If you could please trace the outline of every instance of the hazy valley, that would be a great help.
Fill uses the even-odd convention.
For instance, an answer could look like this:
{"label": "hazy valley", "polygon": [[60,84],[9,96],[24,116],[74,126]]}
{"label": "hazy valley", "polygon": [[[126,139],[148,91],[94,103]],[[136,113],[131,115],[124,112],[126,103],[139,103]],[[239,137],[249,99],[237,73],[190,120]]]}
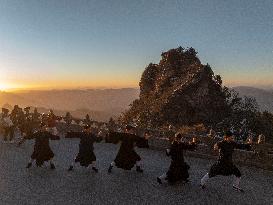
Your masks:
{"label": "hazy valley", "polygon": [[[106,121],[111,117],[116,117],[121,113],[126,110],[133,101],[138,98],[139,93],[139,89],[135,88],[124,88],[122,89],[111,89],[95,90],[91,89],[83,90],[60,90],[38,91],[28,91],[16,93],[0,92],[0,105],[11,108],[11,106],[17,104],[23,107],[27,106],[38,107],[39,112],[46,112],[50,108],[54,109],[57,114],[63,115],[66,111],[70,111],[73,116],[82,118],[84,116],[88,113],[93,119],[101,121]],[[239,86],[241,87],[233,87],[234,90],[240,93],[240,96],[250,96],[255,97],[261,110],[265,110],[273,112],[273,91],[251,87]]]}

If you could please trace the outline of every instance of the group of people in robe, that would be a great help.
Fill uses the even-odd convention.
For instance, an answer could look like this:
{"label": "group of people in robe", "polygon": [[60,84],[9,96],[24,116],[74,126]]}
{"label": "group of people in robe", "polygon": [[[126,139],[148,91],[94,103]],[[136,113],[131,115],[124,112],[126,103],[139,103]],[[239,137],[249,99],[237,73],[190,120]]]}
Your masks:
{"label": "group of people in robe", "polygon": [[[64,138],[76,138],[80,139],[79,146],[79,151],[75,159],[68,168],[68,171],[72,171],[77,163],[85,167],[91,166],[93,171],[97,173],[98,171],[98,167],[96,167],[96,157],[93,144],[105,140],[106,143],[120,143],[120,147],[117,155],[108,168],[108,173],[112,173],[114,167],[120,168],[126,170],[130,170],[135,166],[137,172],[142,173],[141,158],[135,151],[135,147],[144,148],[149,148],[149,144],[148,142],[151,135],[149,131],[146,131],[142,137],[136,135],[135,128],[130,125],[126,125],[124,132],[118,132],[110,131],[106,134],[101,132],[93,133],[90,124],[84,124],[82,132],[67,132]],[[20,143],[22,144],[25,140],[35,139],[34,149],[26,168],[30,168],[33,164],[35,162],[37,166],[42,166],[45,162],[49,163],[51,169],[55,169],[55,166],[53,162],[54,154],[49,143],[50,140],[60,140],[60,137],[56,131],[56,117],[51,111],[44,120],[42,116],[42,118],[38,129],[34,132],[27,129],[22,129],[23,139]],[[239,144],[234,141],[233,132],[227,131],[222,140],[215,144],[214,148],[219,151],[219,156],[217,162],[213,164],[208,173],[201,179],[200,186],[204,189],[209,179],[218,175],[222,175],[227,176],[234,175],[236,179],[233,185],[234,190],[243,191],[240,187],[241,172],[239,170],[234,164],[232,158],[233,152],[235,148],[243,149],[247,149],[249,145],[243,144]],[[166,150],[166,155],[172,159],[168,171],[155,179],[160,185],[165,181],[173,184],[179,181],[188,182],[190,166],[185,162],[184,155],[184,150],[194,150],[198,145],[195,137],[190,142],[186,140],[182,133],[176,133],[170,145],[170,148]]]}
{"label": "group of people in robe", "polygon": [[35,108],[33,113],[30,113],[30,107],[26,107],[23,109],[21,108],[17,105],[16,104],[11,112],[8,110],[10,109],[2,108],[2,111],[0,119],[0,124],[3,131],[4,139],[5,142],[8,142],[13,143],[14,136],[15,134],[15,130],[18,128],[21,134],[26,133],[28,133],[35,129],[38,129],[40,122],[40,115],[37,110]]}
{"label": "group of people in robe", "polygon": [[[33,111],[34,112],[30,112],[31,108],[29,107],[22,108],[17,105],[16,104],[11,111],[6,108],[2,108],[2,112],[0,114],[0,130],[4,137],[4,142],[9,143],[14,143],[15,132],[19,129],[21,136],[25,133],[30,134],[39,129],[40,122],[44,122],[47,126],[47,130],[53,134],[57,134],[57,130],[56,126],[58,121],[63,122],[67,125],[66,128],[68,128],[72,124],[76,124],[72,116],[68,111],[64,117],[60,116],[56,116],[52,109],[47,113],[39,113],[36,107]],[[81,121],[82,124],[87,124],[91,125],[92,122],[88,114],[87,114],[84,120]],[[20,144],[24,142],[23,141],[18,143]]]}
{"label": "group of people in robe", "polygon": [[[121,168],[125,170],[131,170],[136,164],[136,172],[143,172],[140,166],[141,157],[137,154],[135,150],[135,146],[143,148],[149,148],[148,141],[149,135],[147,131],[144,136],[145,137],[140,137],[134,134],[133,127],[129,125],[126,127],[125,132],[110,132],[106,135],[103,135],[102,132],[95,134],[92,130],[91,126],[87,124],[83,126],[83,132],[67,132],[64,138],[76,138],[80,139],[79,146],[79,151],[75,159],[71,164],[68,169],[68,171],[72,171],[77,163],[84,167],[88,167],[91,166],[93,171],[98,172],[98,168],[96,166],[96,156],[94,152],[94,143],[100,142],[104,139],[106,143],[112,143],[116,144],[120,142],[121,143],[119,151],[116,157],[109,166],[108,171],[110,174],[114,166]],[[51,170],[56,168],[52,160],[54,156],[54,154],[49,145],[49,140],[60,140],[60,137],[51,133],[46,129],[47,125],[42,122],[40,130],[30,135],[24,135],[24,139],[35,139],[34,149],[29,162],[27,165],[27,169],[31,167],[35,160],[37,166],[42,166],[45,162],[49,162]]]}
{"label": "group of people in robe", "polygon": [[[3,133],[4,138],[4,142],[9,143],[14,143],[15,131],[18,129],[22,137],[23,133],[29,135],[36,131],[40,128],[40,123],[42,122],[46,124],[47,126],[47,130],[51,132],[56,134],[57,132],[56,125],[56,121],[58,118],[53,112],[51,109],[48,114],[42,113],[44,114],[39,113],[36,108],[34,110],[31,114],[30,109],[30,107],[21,108],[17,105],[15,105],[13,109],[10,113],[10,110],[6,108],[2,108],[2,112],[0,115],[0,127]],[[19,145],[24,142],[24,138],[22,142],[20,140]]]}

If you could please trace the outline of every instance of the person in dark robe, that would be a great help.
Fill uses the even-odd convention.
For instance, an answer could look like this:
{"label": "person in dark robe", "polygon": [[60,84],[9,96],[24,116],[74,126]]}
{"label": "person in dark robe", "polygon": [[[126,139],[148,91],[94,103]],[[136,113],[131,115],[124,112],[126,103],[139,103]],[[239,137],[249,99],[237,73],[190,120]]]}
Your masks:
{"label": "person in dark robe", "polygon": [[67,112],[65,117],[63,118],[65,122],[68,126],[71,124],[73,119],[71,114],[69,113],[71,112]]}
{"label": "person in dark robe", "polygon": [[55,169],[55,166],[52,160],[54,156],[54,154],[49,145],[49,140],[58,140],[61,138],[58,136],[54,135],[50,133],[46,130],[46,124],[42,123],[41,123],[40,127],[40,131],[37,132],[28,136],[26,134],[24,137],[29,140],[33,139],[35,140],[34,149],[33,154],[32,152],[31,158],[26,168],[30,168],[31,167],[33,162],[36,161],[36,165],[39,167],[43,165],[45,163],[43,162],[49,161],[51,170],[52,169]]}
{"label": "person in dark robe", "polygon": [[107,139],[106,138],[106,142],[115,143],[121,142],[120,148],[117,155],[115,159],[110,165],[108,169],[108,173],[111,173],[114,166],[126,170],[131,170],[136,164],[136,171],[142,173],[143,171],[140,166],[141,158],[135,151],[135,146],[137,146],[141,148],[148,148],[148,140],[149,136],[145,134],[145,137],[140,137],[134,134],[134,130],[132,126],[128,125],[126,127],[125,133],[114,132],[110,132]]}
{"label": "person in dark robe", "polygon": [[215,164],[213,164],[209,171],[201,180],[201,186],[204,190],[206,184],[209,179],[218,175],[228,176],[233,175],[235,175],[235,181],[232,187],[236,190],[243,192],[243,191],[240,187],[241,173],[239,169],[233,164],[232,156],[234,151],[234,149],[247,149],[249,145],[243,144],[239,144],[234,141],[232,132],[228,131],[226,131],[225,135],[223,140],[215,144],[214,149],[219,151],[219,155],[218,160]]}
{"label": "person in dark robe", "polygon": [[84,127],[84,131],[82,132],[68,132],[65,137],[68,138],[80,138],[79,151],[74,161],[70,166],[68,170],[68,171],[72,171],[76,163],[80,163],[81,166],[87,167],[91,165],[93,170],[94,170],[97,174],[98,170],[96,167],[96,156],[94,153],[94,148],[93,143],[102,141],[102,137],[98,135],[93,134],[90,125],[85,125]]}
{"label": "person in dark robe", "polygon": [[19,125],[19,121],[18,117],[19,119],[20,110],[21,108],[17,105],[16,104],[11,112],[10,117],[15,127],[18,127]]}
{"label": "person in dark robe", "polygon": [[73,118],[71,114],[69,113],[71,112],[67,112],[65,117],[62,119],[64,120],[66,125],[66,129],[69,129],[71,124],[72,124]]}
{"label": "person in dark robe", "polygon": [[49,112],[47,116],[47,124],[48,128],[47,129],[51,134],[56,135],[58,134],[57,127],[57,120],[58,118],[54,113],[52,109],[50,110],[49,111]]}
{"label": "person in dark robe", "polygon": [[89,114],[88,113],[85,117],[85,120],[84,118],[83,123],[87,125],[91,125],[92,123],[91,119],[90,118]]}
{"label": "person in dark robe", "polygon": [[20,131],[21,136],[22,134],[23,136],[25,122],[26,120],[26,116],[22,108],[20,108],[18,112],[17,120],[18,124],[17,128],[18,127]]}
{"label": "person in dark robe", "polygon": [[108,122],[107,127],[108,130],[111,131],[115,131],[117,129],[117,125],[114,119],[111,117]]}
{"label": "person in dark robe", "polygon": [[175,182],[182,181],[188,182],[189,175],[188,171],[190,167],[185,161],[184,158],[184,151],[187,150],[194,150],[196,146],[195,139],[194,137],[192,142],[185,142],[181,133],[176,133],[173,141],[169,150],[168,148],[166,151],[167,156],[170,156],[172,160],[169,169],[167,173],[165,173],[159,177],[157,177],[157,182],[162,185],[162,180],[167,180],[170,184],[174,184]]}
{"label": "person in dark robe", "polygon": [[40,121],[41,114],[38,112],[37,108],[34,108],[34,110],[32,114],[32,117],[33,121],[37,122],[41,122]]}
{"label": "person in dark robe", "polygon": [[21,136],[23,133],[23,127],[25,119],[25,115],[23,109],[21,108],[17,105],[15,105],[14,108],[11,113],[10,116],[14,126],[14,129],[17,128],[20,130]]}

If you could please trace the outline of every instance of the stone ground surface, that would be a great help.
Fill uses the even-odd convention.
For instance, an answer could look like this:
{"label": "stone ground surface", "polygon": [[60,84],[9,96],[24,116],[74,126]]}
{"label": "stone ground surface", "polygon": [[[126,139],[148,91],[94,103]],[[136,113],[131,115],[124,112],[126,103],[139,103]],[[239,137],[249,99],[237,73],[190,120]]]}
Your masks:
{"label": "stone ground surface", "polygon": [[25,168],[33,149],[33,141],[29,141],[17,148],[14,144],[8,144],[0,143],[0,204],[16,205],[51,204],[61,205],[84,204],[156,204],[228,204],[273,204],[273,173],[271,172],[258,169],[245,167],[240,167],[243,174],[242,181],[242,186],[245,190],[245,193],[238,193],[232,189],[232,185],[233,177],[218,177],[211,179],[205,190],[199,189],[199,183],[202,176],[206,173],[213,161],[194,158],[185,158],[191,167],[190,172],[190,176],[191,182],[185,185],[179,184],[171,186],[167,184],[159,185],[156,181],[156,176],[160,175],[168,169],[170,159],[166,157],[164,152],[146,149],[137,149],[137,151],[143,159],[143,163],[145,172],[141,174],[137,173],[135,169],[131,171],[124,171],[120,169],[114,169],[112,174],[107,174],[107,169],[109,164],[114,158],[118,150],[118,145],[101,143],[95,145],[95,152],[97,156],[98,162],[99,173],[97,174],[85,168],[78,167],[72,172],[67,171],[68,166],[77,153],[79,140],[63,139],[60,141],[51,141],[52,148],[55,153],[55,158],[56,170],[51,170],[47,167],[37,168],[34,166],[29,169]]}

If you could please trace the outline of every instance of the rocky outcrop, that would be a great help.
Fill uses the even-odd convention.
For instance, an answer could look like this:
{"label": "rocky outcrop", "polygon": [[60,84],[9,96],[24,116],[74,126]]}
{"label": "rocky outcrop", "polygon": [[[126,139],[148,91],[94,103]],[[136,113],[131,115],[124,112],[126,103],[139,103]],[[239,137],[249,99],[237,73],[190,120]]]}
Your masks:
{"label": "rocky outcrop", "polygon": [[199,123],[209,124],[221,121],[226,115],[228,107],[226,101],[225,95],[222,90],[222,82],[220,76],[215,76],[210,66],[202,64],[197,56],[197,52],[192,48],[185,49],[181,47],[162,53],[159,64],[149,64],[144,71],[139,84],[140,88],[140,94],[139,99],[135,100],[128,111],[123,115],[123,122],[133,122],[139,125],[144,125],[150,127],[166,125],[170,124],[175,125],[189,125]]}

